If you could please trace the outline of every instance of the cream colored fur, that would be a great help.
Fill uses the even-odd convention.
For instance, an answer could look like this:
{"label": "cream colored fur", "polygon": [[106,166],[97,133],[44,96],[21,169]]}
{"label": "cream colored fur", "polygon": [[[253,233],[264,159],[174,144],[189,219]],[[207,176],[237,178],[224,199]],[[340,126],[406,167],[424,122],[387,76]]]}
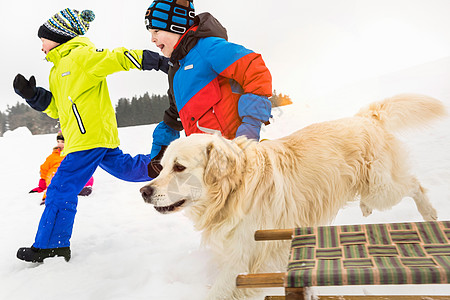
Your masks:
{"label": "cream colored fur", "polygon": [[405,197],[413,197],[423,220],[435,220],[437,215],[418,180],[410,174],[405,152],[400,143],[390,132],[395,130],[420,126],[431,120],[445,115],[445,110],[440,101],[425,96],[404,94],[365,107],[353,117],[313,124],[281,139],[265,141],[258,143],[241,137],[231,141],[213,135],[192,135],[186,138],[177,140],[169,146],[162,160],[163,171],[157,178],[141,189],[144,200],[165,213],[176,211],[184,208],[198,230],[202,231],[203,240],[214,251],[219,273],[207,299],[244,299],[256,291],[249,289],[236,289],[235,278],[240,273],[273,272],[286,267],[290,242],[255,242],[253,238],[255,230],[329,224],[348,201],[359,199],[362,212],[367,217],[373,209],[386,210],[397,204]]}

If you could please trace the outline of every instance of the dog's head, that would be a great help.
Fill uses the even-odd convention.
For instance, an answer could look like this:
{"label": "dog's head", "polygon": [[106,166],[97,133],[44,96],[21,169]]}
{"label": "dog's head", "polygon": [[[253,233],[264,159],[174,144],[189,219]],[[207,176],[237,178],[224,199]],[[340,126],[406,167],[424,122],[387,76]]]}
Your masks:
{"label": "dog's head", "polygon": [[153,205],[158,212],[166,214],[178,211],[186,207],[195,207],[199,213],[215,213],[223,207],[229,194],[239,185],[244,168],[245,160],[245,146],[254,143],[244,138],[240,138],[230,141],[218,136],[203,134],[195,134],[176,140],[169,145],[161,161],[163,168],[159,176],[140,190],[144,201]]}

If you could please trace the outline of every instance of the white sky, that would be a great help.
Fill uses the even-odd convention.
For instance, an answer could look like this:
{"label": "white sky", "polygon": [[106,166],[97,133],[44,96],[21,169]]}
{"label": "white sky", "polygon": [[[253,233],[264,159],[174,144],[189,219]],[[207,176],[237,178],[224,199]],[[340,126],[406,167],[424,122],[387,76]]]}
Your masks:
{"label": "white sky", "polygon": [[[334,90],[347,84],[445,57],[450,56],[450,0],[229,0],[225,1],[205,0],[193,0],[197,13],[209,11],[228,29],[229,40],[243,45],[262,55],[273,76],[273,87],[279,92],[290,95],[294,101],[308,102],[312,98]],[[150,36],[143,24],[143,16],[151,1],[38,0],[2,1],[0,5],[0,25],[2,36],[1,56],[2,66],[0,85],[0,111],[5,111],[7,104],[11,105],[23,100],[13,92],[12,83],[14,76],[19,72],[28,77],[35,74],[39,86],[48,87],[48,73],[52,65],[44,60],[40,41],[37,37],[37,30],[48,18],[61,9],[68,7],[80,10],[91,9],[97,14],[87,35],[98,48],[111,48],[122,46],[137,49],[157,50],[150,41]],[[146,92],[164,94],[168,87],[166,75],[161,72],[144,72],[132,71],[111,75],[108,81],[113,104],[121,97],[132,97]]]}

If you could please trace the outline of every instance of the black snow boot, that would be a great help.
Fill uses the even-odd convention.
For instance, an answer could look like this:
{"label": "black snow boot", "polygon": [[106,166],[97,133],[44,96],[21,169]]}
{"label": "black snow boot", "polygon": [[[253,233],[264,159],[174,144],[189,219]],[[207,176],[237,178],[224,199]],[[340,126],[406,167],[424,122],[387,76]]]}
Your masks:
{"label": "black snow boot", "polygon": [[67,262],[71,257],[71,251],[69,247],[42,249],[31,246],[32,247],[28,247],[20,248],[17,253],[17,258],[24,261],[29,262],[42,262],[46,258],[58,256],[63,256]]}
{"label": "black snow boot", "polygon": [[88,186],[89,187],[84,187],[80,192],[78,195],[83,196],[89,196],[92,192],[92,187]]}

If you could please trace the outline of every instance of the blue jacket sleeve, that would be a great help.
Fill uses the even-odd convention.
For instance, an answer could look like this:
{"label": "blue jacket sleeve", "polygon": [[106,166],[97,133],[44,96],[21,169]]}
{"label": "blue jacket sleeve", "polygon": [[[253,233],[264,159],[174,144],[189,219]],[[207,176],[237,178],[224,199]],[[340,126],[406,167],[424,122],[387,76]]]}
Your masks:
{"label": "blue jacket sleeve", "polygon": [[38,111],[44,111],[49,105],[52,99],[52,93],[49,91],[41,87],[37,87],[35,95],[30,99],[25,99],[28,104],[34,109]]}
{"label": "blue jacket sleeve", "polygon": [[245,136],[250,139],[259,140],[260,136],[260,131],[262,123],[267,122],[271,116],[271,103],[267,97],[253,94],[245,94],[240,97],[238,107],[238,111],[239,115],[242,120],[242,123],[237,130],[236,136]]}
{"label": "blue jacket sleeve", "polygon": [[157,156],[160,151],[162,146],[167,146],[173,141],[179,138],[181,134],[177,131],[171,128],[163,122],[160,122],[155,129],[153,133],[153,138],[151,154],[150,155],[152,160],[155,156]]}
{"label": "blue jacket sleeve", "polygon": [[168,63],[169,59],[163,56],[162,56],[155,52],[148,50],[143,50],[142,69],[145,70],[156,70],[156,71],[160,70],[167,74],[169,69],[169,67]]}

